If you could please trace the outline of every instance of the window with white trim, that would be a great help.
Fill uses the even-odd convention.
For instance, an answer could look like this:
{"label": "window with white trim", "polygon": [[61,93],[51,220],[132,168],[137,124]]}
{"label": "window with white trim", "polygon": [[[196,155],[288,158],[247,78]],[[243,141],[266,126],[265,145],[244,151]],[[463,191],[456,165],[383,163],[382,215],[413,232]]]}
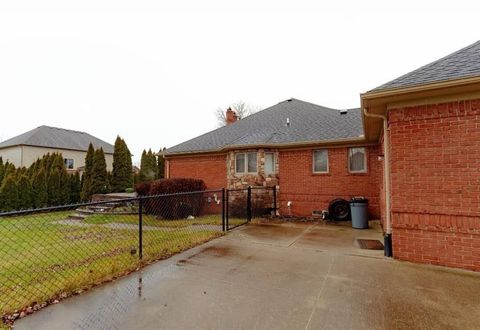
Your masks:
{"label": "window with white trim", "polygon": [[315,150],[313,153],[313,172],[316,173],[328,173],[328,152],[327,148],[322,150]]}
{"label": "window with white trim", "polygon": [[256,173],[257,173],[257,153],[255,152],[249,152],[247,153],[239,153],[235,154],[235,171],[237,174]]}
{"label": "window with white trim", "polygon": [[75,160],[66,158],[65,157],[64,162],[66,169],[74,169],[74,161]]}
{"label": "window with white trim", "polygon": [[367,172],[367,168],[366,149],[362,147],[360,148],[349,148],[348,163],[349,172],[354,173],[365,173]]}
{"label": "window with white trim", "polygon": [[265,174],[268,175],[275,174],[275,154],[271,152],[267,152],[266,154],[265,152],[265,167],[264,165]]}

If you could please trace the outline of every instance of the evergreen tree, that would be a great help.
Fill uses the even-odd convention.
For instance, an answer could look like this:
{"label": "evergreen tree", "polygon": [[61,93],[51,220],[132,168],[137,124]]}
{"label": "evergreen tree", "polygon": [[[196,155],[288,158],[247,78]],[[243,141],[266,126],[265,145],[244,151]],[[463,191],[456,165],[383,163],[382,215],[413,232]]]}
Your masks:
{"label": "evergreen tree", "polygon": [[157,178],[160,179],[164,178],[165,176],[165,160],[162,154],[163,154],[163,151],[167,149],[165,148],[164,148],[160,150],[157,161],[157,174],[158,172]]}
{"label": "evergreen tree", "polygon": [[140,182],[142,182],[146,181],[146,176],[144,172],[146,172],[147,162],[148,164],[147,157],[147,153],[145,149],[144,149],[141,156],[140,167],[139,178]]}
{"label": "evergreen tree", "polygon": [[44,164],[45,170],[47,174],[51,172],[51,169],[54,158],[52,154],[51,156],[50,153],[47,153],[44,157],[43,162],[44,160]]}
{"label": "evergreen tree", "polygon": [[5,165],[4,165],[2,157],[0,155],[0,187],[3,180],[5,171]]}
{"label": "evergreen tree", "polygon": [[47,179],[44,168],[40,167],[33,179],[32,184],[32,193],[33,205],[35,208],[39,208],[46,207],[48,204],[47,181]]}
{"label": "evergreen tree", "polygon": [[60,176],[61,178],[60,170],[57,168],[52,168],[52,169],[47,179],[47,184],[48,202],[49,206],[60,205],[62,200],[62,196],[60,182]]}
{"label": "evergreen tree", "polygon": [[27,175],[23,173],[22,173],[18,176],[17,181],[18,204],[18,209],[28,209],[32,208],[32,191],[30,181]]}
{"label": "evergreen tree", "polygon": [[19,204],[19,200],[17,187],[15,173],[11,173],[5,177],[3,182],[0,188],[1,202],[1,209],[4,211],[9,211],[18,210]]}
{"label": "evergreen tree", "polygon": [[151,181],[156,179],[158,175],[158,169],[156,157],[154,153],[153,153],[150,148],[148,152],[144,151],[142,152],[140,170],[140,179],[142,182],[147,181]]}
{"label": "evergreen tree", "polygon": [[113,176],[111,171],[107,171],[107,193],[113,192],[112,188],[113,182]]}
{"label": "evergreen tree", "polygon": [[107,192],[107,187],[108,183],[107,180],[107,176],[106,163],[104,153],[102,148],[95,150],[92,169],[91,188],[91,194],[102,194]]}
{"label": "evergreen tree", "polygon": [[80,202],[81,183],[80,176],[78,172],[74,174],[69,175],[69,185],[70,189],[69,202],[71,204],[75,204]]}
{"label": "evergreen tree", "polygon": [[[51,160],[50,171],[50,175],[47,179],[47,183],[48,193],[51,198],[49,202],[50,205],[63,205],[68,203],[69,201],[70,190],[68,174],[65,166],[62,154],[58,153],[53,153],[55,154],[50,155]],[[54,175],[53,179],[49,178]],[[54,195],[50,196],[51,192],[52,193]]]}
{"label": "evergreen tree", "polygon": [[124,140],[117,136],[114,147],[113,162],[113,167],[111,185],[111,190],[114,192],[124,192],[126,188],[130,188],[133,184],[132,163],[131,158],[131,154]]}
{"label": "evergreen tree", "polygon": [[95,151],[92,144],[90,143],[86,156],[85,161],[85,167],[84,172],[82,177],[83,183],[82,182],[81,199],[84,201],[88,201],[90,198],[92,194],[92,186],[93,164],[95,152]]}

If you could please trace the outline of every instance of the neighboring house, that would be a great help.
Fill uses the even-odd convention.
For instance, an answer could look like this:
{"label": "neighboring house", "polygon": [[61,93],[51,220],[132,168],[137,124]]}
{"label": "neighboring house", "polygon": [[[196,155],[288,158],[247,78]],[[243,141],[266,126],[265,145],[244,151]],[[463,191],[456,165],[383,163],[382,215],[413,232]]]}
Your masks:
{"label": "neighboring house", "polygon": [[[461,268],[480,271],[480,41],[361,95],[361,109],[351,109],[341,112],[293,99],[285,101],[238,121],[227,113],[231,124],[175,146],[165,151],[167,177],[191,177],[203,179],[209,188],[278,185],[281,211],[304,215],[326,208],[330,200],[337,197],[365,196],[370,200],[369,210],[371,217],[381,217],[385,233],[386,254],[390,256],[393,241],[393,256],[399,259]],[[291,208],[287,210],[287,201],[291,201]]]}
{"label": "neighboring house", "polygon": [[29,166],[39,158],[48,153],[61,153],[64,159],[67,170],[72,171],[81,170],[85,164],[85,157],[90,143],[96,148],[102,147],[105,155],[108,172],[112,170],[113,154],[114,146],[87,133],[60,128],[45,126],[41,126],[32,130],[7,140],[0,143],[0,157],[2,157],[4,162],[8,161],[14,164],[16,167]]}

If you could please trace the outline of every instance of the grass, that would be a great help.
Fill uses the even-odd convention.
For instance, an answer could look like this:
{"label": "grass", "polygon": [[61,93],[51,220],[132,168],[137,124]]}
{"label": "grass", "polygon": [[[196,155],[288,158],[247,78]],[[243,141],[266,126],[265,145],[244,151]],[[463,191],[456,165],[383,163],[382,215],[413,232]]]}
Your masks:
{"label": "grass", "polygon": [[[207,215],[191,219],[165,220],[161,220],[149,215],[143,215],[142,221],[144,226],[170,228],[183,228],[194,225],[215,225],[222,226],[222,220],[219,216],[214,214],[215,215]],[[85,222],[91,224],[100,224],[117,223],[138,225],[138,215],[124,215],[120,216],[116,215],[109,215],[95,214],[85,219]],[[233,217],[235,218],[229,218],[229,223],[231,227],[245,223],[245,219]]]}
{"label": "grass", "polygon": [[[143,223],[146,229],[143,233],[143,258],[140,262],[138,255],[138,233],[135,226],[122,226],[118,224],[138,225],[138,215],[107,215],[97,214],[75,223],[85,223],[84,227],[59,222],[73,212],[44,213],[17,217],[0,218],[0,315],[19,311],[36,303],[45,302],[112,279],[132,271],[151,261],[165,258],[222,235],[221,229],[203,225],[221,225],[221,216],[205,216],[190,220],[159,220],[147,215],[143,216]],[[231,226],[242,223],[244,219],[230,219]]]}

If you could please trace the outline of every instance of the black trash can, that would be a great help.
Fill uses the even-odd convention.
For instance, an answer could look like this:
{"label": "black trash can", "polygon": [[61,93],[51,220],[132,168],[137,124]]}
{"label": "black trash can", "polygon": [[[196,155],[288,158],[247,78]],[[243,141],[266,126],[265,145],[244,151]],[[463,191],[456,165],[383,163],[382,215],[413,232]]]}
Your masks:
{"label": "black trash can", "polygon": [[353,197],[349,203],[350,205],[352,223],[352,227],[356,229],[369,229],[368,220],[368,199],[361,197]]}

